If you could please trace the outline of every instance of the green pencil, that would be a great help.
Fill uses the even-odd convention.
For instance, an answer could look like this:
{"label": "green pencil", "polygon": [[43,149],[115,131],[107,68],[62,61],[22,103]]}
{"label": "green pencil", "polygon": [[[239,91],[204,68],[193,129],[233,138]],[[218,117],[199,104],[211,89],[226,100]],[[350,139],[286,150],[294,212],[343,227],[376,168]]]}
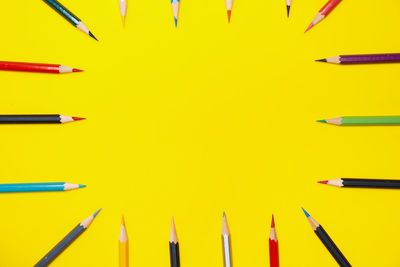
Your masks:
{"label": "green pencil", "polygon": [[400,125],[400,116],[342,116],[344,117],[332,118],[334,119],[319,120],[316,122],[321,122],[331,124],[345,126],[352,126],[373,125]]}
{"label": "green pencil", "polygon": [[96,37],[94,36],[80,19],[65,7],[62,4],[55,0],[42,0],[46,3],[62,16],[73,25],[96,40],[97,41],[98,41]]}

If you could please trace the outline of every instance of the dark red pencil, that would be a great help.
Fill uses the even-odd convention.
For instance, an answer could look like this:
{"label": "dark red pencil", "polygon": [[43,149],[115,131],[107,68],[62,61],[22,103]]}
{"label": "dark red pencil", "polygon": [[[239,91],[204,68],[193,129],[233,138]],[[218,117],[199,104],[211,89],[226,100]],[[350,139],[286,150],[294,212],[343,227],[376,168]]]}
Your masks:
{"label": "dark red pencil", "polygon": [[34,63],[16,62],[0,61],[0,70],[15,71],[30,72],[51,73],[63,73],[82,72],[82,70],[69,67],[57,64],[50,64]]}
{"label": "dark red pencil", "polygon": [[274,218],[273,214],[272,217],[272,219],[270,232],[269,241],[269,245],[270,263],[270,267],[279,267],[279,259],[278,242],[275,225]]}

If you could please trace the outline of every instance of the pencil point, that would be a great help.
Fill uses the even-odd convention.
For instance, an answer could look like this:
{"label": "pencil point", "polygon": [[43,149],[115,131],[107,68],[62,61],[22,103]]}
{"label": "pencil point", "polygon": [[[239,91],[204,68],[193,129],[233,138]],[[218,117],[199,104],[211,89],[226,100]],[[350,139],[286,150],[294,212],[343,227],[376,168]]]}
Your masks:
{"label": "pencil point", "polygon": [[97,41],[99,40],[89,31],[89,36],[90,36]]}
{"label": "pencil point", "polygon": [[319,59],[317,60],[314,61],[321,62],[327,62],[327,59]]}
{"label": "pencil point", "polygon": [[224,210],[223,215],[223,217],[226,217],[226,214]]}
{"label": "pencil point", "polygon": [[317,183],[326,184],[328,183],[328,180],[323,180],[325,181],[317,181]]}
{"label": "pencil point", "polygon": [[124,227],[125,226],[125,222],[124,217],[122,214],[122,219],[121,223]]}
{"label": "pencil point", "polygon": [[314,25],[314,23],[311,23],[308,27],[304,33],[305,33],[311,29]]}
{"label": "pencil point", "polygon": [[311,216],[305,211],[306,210],[302,207],[301,207],[307,218]]}
{"label": "pencil point", "polygon": [[228,22],[230,25],[231,14],[231,10],[227,10]]}
{"label": "pencil point", "polygon": [[275,228],[274,216],[272,213],[271,227],[271,228]]}
{"label": "pencil point", "polygon": [[317,120],[317,122],[326,123],[328,122],[325,120]]}
{"label": "pencil point", "polygon": [[100,208],[98,211],[93,214],[93,217],[96,217],[97,215],[101,210]]}
{"label": "pencil point", "polygon": [[175,27],[177,28],[178,19],[175,17],[174,16]]}
{"label": "pencil point", "polygon": [[71,70],[74,72],[83,72],[83,70],[74,68]]}
{"label": "pencil point", "polygon": [[287,17],[289,18],[290,11],[290,7],[292,6],[288,5],[287,6]]}
{"label": "pencil point", "polygon": [[81,120],[85,120],[86,118],[77,117],[73,117],[71,118],[75,121]]}
{"label": "pencil point", "polygon": [[85,185],[83,185],[79,184],[79,188],[83,188],[87,186]]}

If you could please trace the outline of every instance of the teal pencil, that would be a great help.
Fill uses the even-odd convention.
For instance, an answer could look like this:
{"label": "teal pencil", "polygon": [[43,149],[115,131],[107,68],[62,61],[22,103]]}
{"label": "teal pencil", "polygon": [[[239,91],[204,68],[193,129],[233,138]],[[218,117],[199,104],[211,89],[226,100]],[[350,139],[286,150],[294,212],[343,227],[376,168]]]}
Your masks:
{"label": "teal pencil", "polygon": [[75,15],[65,7],[59,2],[55,0],[42,0],[45,2],[68,21],[77,28],[83,32],[87,34],[97,41],[98,41],[96,37],[92,34],[83,22]]}
{"label": "teal pencil", "polygon": [[61,182],[55,182],[53,183],[24,183],[4,184],[0,184],[0,193],[7,193],[30,192],[39,192],[60,191],[66,191],[80,188],[87,187],[84,185],[76,184]]}

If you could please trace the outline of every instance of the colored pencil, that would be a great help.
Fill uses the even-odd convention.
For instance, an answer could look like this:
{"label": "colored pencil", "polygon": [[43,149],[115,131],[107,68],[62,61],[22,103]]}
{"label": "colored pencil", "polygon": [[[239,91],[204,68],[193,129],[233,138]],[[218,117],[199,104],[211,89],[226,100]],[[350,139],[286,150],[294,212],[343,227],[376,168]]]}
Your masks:
{"label": "colored pencil", "polygon": [[52,183],[24,183],[4,184],[0,184],[0,193],[7,193],[30,192],[40,192],[61,191],[66,191],[81,188],[86,187],[86,185],[74,184],[62,182],[54,182]]}
{"label": "colored pencil", "polygon": [[120,12],[122,19],[124,27],[125,25],[126,14],[127,8],[127,4],[126,0],[120,0],[119,2],[119,6]]}
{"label": "colored pencil", "polygon": [[224,267],[230,267],[232,266],[231,257],[231,245],[230,232],[228,226],[225,211],[223,214],[222,230],[221,232],[222,238],[222,242],[224,258]]}
{"label": "colored pencil", "polygon": [[270,267],[279,267],[279,258],[278,241],[277,236],[274,219],[274,216],[272,215],[271,227],[270,231],[269,242],[269,247],[270,263]]}
{"label": "colored pencil", "polygon": [[173,11],[175,27],[177,27],[178,20],[179,6],[180,0],[171,0],[172,11]]}
{"label": "colored pencil", "polygon": [[9,71],[31,72],[46,73],[56,73],[58,74],[63,73],[82,72],[83,70],[78,69],[65,66],[57,64],[52,64],[32,63],[18,62],[0,61],[0,70]]}
{"label": "colored pencil", "polygon": [[321,21],[341,2],[341,0],[329,0],[321,9],[318,13],[314,19],[308,27],[305,32],[306,32],[312,28],[315,25]]}
{"label": "colored pencil", "polygon": [[98,41],[96,37],[92,34],[83,22],[75,15],[59,2],[56,0],[42,0],[46,3],[58,13],[62,16],[73,25],[77,28],[91,37],[97,41]]}
{"label": "colored pencil", "polygon": [[122,217],[122,221],[121,226],[119,240],[119,266],[122,267],[128,267],[129,265],[129,255],[128,238],[125,224],[124,217]]}
{"label": "colored pencil", "polygon": [[320,224],[314,219],[302,208],[305,214],[309,221],[309,222],[315,233],[319,238],[324,245],[334,258],[338,264],[342,267],[351,267],[351,265],[339,249]]}
{"label": "colored pencil", "polygon": [[87,218],[80,223],[69,233],[53,248],[37,263],[33,266],[36,267],[44,267],[48,265],[60,254],[77,238],[88,228],[98,213],[99,213],[101,209],[100,209],[92,215]]}
{"label": "colored pencil", "polygon": [[322,181],[318,181],[318,183],[342,187],[364,188],[384,188],[391,189],[400,188],[400,180],[386,179],[369,179],[349,178],[342,178],[338,179],[328,180]]}
{"label": "colored pencil", "polygon": [[227,14],[228,19],[228,23],[230,23],[231,15],[232,8],[233,4],[233,0],[225,0],[226,4]]}
{"label": "colored pencil", "polygon": [[177,235],[176,231],[173,216],[172,219],[171,228],[169,244],[170,258],[170,263],[171,267],[180,267],[180,263],[179,246]]}
{"label": "colored pencil", "polygon": [[321,62],[325,62],[337,64],[365,64],[388,63],[399,63],[400,61],[400,53],[393,53],[389,54],[372,54],[350,55],[341,55],[333,57],[323,59],[315,60]]}
{"label": "colored pencil", "polygon": [[40,114],[30,115],[26,115],[20,114],[22,115],[0,115],[0,124],[45,124],[64,123],[81,120],[84,120],[85,118],[67,116],[54,114],[45,114],[47,115]]}
{"label": "colored pencil", "polygon": [[287,13],[287,17],[289,17],[291,5],[291,0],[286,0],[286,5]]}
{"label": "colored pencil", "polygon": [[400,125],[400,116],[345,116],[336,118],[331,119],[319,120],[317,122],[327,123],[330,124],[344,126],[354,126],[375,125]]}

